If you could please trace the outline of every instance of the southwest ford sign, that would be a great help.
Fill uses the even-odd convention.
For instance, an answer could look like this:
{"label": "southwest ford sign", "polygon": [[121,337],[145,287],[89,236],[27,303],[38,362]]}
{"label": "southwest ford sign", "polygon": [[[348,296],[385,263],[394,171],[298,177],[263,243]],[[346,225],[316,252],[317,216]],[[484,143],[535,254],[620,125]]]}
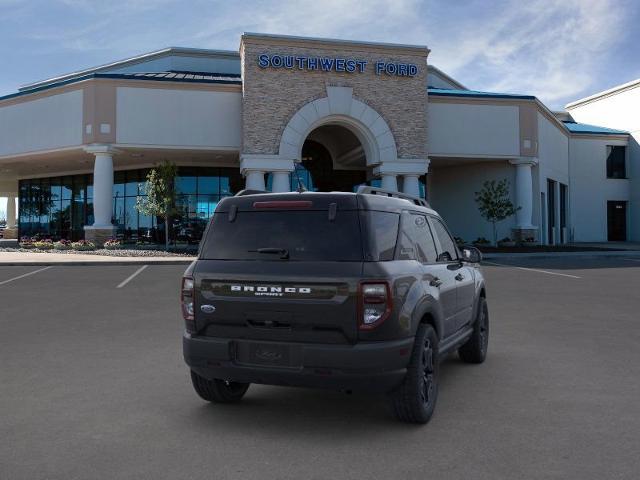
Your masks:
{"label": "southwest ford sign", "polygon": [[368,61],[356,59],[351,59],[328,57],[314,57],[271,54],[262,54],[258,56],[258,66],[265,69],[267,68],[311,71],[340,72],[354,74],[360,74],[365,72],[368,68],[372,68],[376,75],[382,75],[412,77],[418,74],[418,67],[414,64],[379,61],[374,62],[372,67],[368,67]]}

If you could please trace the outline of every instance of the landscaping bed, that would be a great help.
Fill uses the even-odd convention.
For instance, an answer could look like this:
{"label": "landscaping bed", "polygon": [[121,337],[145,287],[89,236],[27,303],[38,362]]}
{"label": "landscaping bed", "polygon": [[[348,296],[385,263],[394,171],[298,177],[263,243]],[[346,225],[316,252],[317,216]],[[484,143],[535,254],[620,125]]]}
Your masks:
{"label": "landscaping bed", "polygon": [[78,250],[72,249],[58,250],[56,249],[24,248],[0,248],[0,252],[44,253],[65,254],[73,254],[94,255],[116,257],[191,257],[195,258],[195,252],[177,251],[152,250],[142,249],[129,249],[125,248],[113,249]]}
{"label": "landscaping bed", "polygon": [[93,242],[85,240],[72,241],[63,239],[55,241],[49,238],[27,237],[21,237],[18,248],[12,247],[0,248],[0,252],[45,253],[95,255],[115,257],[195,257],[197,251],[191,248],[171,247],[169,251],[164,250],[160,245],[144,242],[136,244],[123,243],[121,240],[113,238],[107,240],[102,247],[96,246]]}

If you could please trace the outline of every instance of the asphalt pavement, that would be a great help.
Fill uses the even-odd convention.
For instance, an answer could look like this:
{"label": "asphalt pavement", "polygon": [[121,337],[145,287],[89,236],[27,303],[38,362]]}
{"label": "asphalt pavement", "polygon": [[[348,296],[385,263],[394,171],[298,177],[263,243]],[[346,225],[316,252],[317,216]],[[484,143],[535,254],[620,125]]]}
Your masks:
{"label": "asphalt pavement", "polygon": [[382,397],[326,391],[252,385],[241,405],[209,405],[194,394],[182,356],[178,288],[185,265],[67,266],[0,266],[0,479],[293,479],[636,479],[640,470],[640,294],[640,259],[571,257],[564,259],[502,259],[483,266],[487,278],[491,328],[489,357],[483,365],[465,365],[453,355],[443,363],[440,394],[435,415],[427,426],[406,425],[393,420]]}

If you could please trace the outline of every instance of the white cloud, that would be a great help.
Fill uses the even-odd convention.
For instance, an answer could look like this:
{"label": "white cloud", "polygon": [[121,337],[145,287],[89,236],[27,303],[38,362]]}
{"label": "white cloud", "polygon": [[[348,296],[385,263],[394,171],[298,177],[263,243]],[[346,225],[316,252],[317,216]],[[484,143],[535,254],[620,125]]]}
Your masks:
{"label": "white cloud", "polygon": [[565,0],[561,2],[550,0],[530,0],[526,2],[517,2],[503,8],[498,16],[485,22],[466,21],[460,28],[462,33],[446,40],[449,45],[434,44],[434,59],[444,69],[462,76],[461,80],[474,88],[498,91],[534,94],[555,107],[559,106],[559,101],[574,98],[592,90],[597,78],[598,68],[606,59],[607,52],[614,48],[624,37],[623,33],[628,11],[612,0]]}
{"label": "white cloud", "polygon": [[226,48],[237,48],[237,36],[244,31],[332,37],[407,43],[426,44],[432,49],[430,61],[472,88],[537,95],[556,109],[562,102],[593,91],[598,67],[607,53],[621,40],[629,9],[620,4],[620,0],[540,0],[489,2],[453,2],[406,0],[348,0],[262,2],[257,8],[247,8],[246,4],[229,9],[217,10],[193,36],[193,40],[214,48],[222,42]]}
{"label": "white cloud", "polygon": [[[112,0],[105,2],[90,0],[59,0],[46,5],[64,13],[65,18],[45,18],[38,9],[32,9],[31,16],[36,20],[22,36],[34,42],[33,51],[56,53],[62,51],[81,52],[86,59],[92,53],[98,63],[171,45],[231,49],[238,49],[240,33],[246,31],[419,44],[426,44],[433,50],[429,61],[470,87],[479,89],[534,94],[555,108],[566,101],[593,92],[601,77],[608,74],[606,66],[610,51],[624,39],[630,11],[637,9],[632,0],[475,0],[460,1],[438,0],[262,0],[232,2],[216,0]],[[74,65],[69,71],[91,65]]]}
{"label": "white cloud", "polygon": [[[417,0],[329,0],[313,1],[285,0],[274,2],[262,2],[255,8],[248,8],[246,3],[238,8],[217,10],[206,21],[206,25],[197,32],[194,37],[205,41],[217,39],[220,33],[232,31],[238,32],[251,31],[306,36],[317,36],[364,40],[371,39],[383,40],[396,38],[402,30],[402,25],[408,20],[417,25],[416,13],[420,8],[421,2]],[[238,37],[230,40],[237,46]]]}

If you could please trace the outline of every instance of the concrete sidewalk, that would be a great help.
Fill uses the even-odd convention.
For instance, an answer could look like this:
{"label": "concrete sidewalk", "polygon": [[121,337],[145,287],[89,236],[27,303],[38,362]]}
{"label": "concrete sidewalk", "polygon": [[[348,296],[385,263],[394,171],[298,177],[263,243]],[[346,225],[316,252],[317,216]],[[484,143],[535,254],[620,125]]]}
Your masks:
{"label": "concrete sidewalk", "polygon": [[502,253],[483,253],[483,259],[487,260],[508,258],[521,259],[567,258],[584,257],[598,258],[617,257],[640,258],[640,250],[625,250],[621,251],[583,251],[561,252],[538,252],[518,253],[514,252]]}
{"label": "concrete sidewalk", "polygon": [[10,266],[31,265],[38,266],[61,265],[120,265],[141,264],[151,265],[155,264],[166,265],[182,264],[186,265],[192,262],[197,257],[163,256],[145,256],[127,257],[85,254],[44,253],[28,252],[0,252],[0,266]]}

